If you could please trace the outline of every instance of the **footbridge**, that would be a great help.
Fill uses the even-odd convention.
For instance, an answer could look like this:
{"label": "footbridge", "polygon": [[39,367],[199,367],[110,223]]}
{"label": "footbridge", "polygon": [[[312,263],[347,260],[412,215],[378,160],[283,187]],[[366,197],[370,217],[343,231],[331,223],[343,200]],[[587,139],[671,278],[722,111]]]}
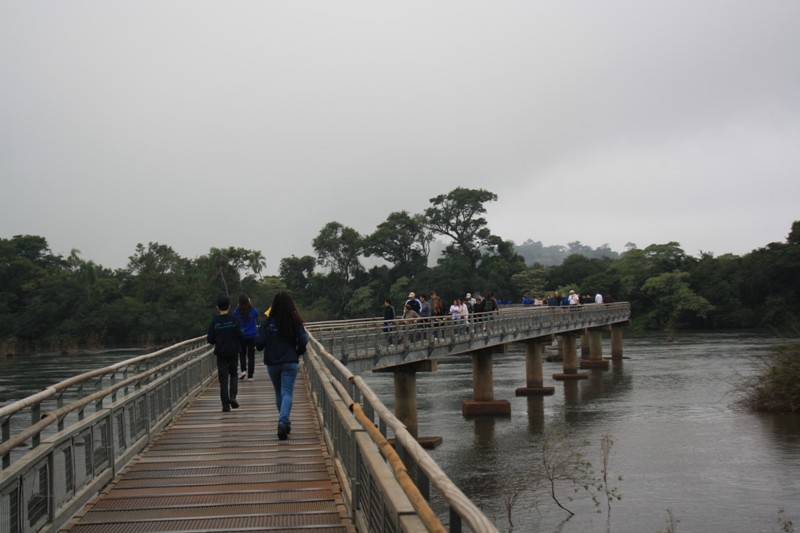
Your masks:
{"label": "footbridge", "polygon": [[[308,324],[311,340],[296,387],[293,431],[288,441],[279,441],[275,433],[276,408],[268,380],[241,383],[239,397],[241,408],[223,414],[220,408],[213,352],[201,337],[65,380],[29,397],[0,408],[2,470],[0,474],[0,531],[11,533],[71,531],[75,533],[241,531],[357,531],[362,532],[497,531],[496,527],[449,479],[421,446],[416,430],[415,372],[433,370],[439,357],[472,355],[476,387],[477,410],[465,409],[465,414],[496,413],[491,396],[491,356],[513,341],[527,345],[525,386],[517,394],[548,394],[541,382],[541,348],[557,339],[564,361],[564,379],[580,379],[583,364],[608,365],[599,348],[599,334],[611,331],[613,357],[621,356],[621,327],[630,317],[627,303],[558,309],[512,308],[462,321],[441,319],[385,324],[381,319]],[[391,413],[357,374],[367,370],[395,372],[395,398],[407,396]],[[587,354],[578,365],[576,347],[578,337]],[[433,510],[428,502],[436,500],[442,507]]]}

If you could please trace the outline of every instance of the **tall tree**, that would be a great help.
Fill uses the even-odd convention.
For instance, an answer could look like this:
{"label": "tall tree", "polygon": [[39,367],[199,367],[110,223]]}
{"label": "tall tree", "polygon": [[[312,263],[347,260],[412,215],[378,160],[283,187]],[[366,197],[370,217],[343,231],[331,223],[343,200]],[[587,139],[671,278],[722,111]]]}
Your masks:
{"label": "tall tree", "polygon": [[363,250],[363,239],[357,231],[349,227],[344,226],[338,222],[332,221],[325,225],[317,236],[312,242],[314,249],[317,254],[317,261],[320,266],[328,268],[330,273],[346,284],[364,269],[358,260]]}
{"label": "tall tree", "polygon": [[336,317],[341,317],[349,297],[353,290],[349,283],[363,272],[363,266],[358,261],[363,249],[363,240],[358,232],[337,222],[333,221],[325,225],[312,243],[317,255],[317,261],[320,266],[328,268],[329,272],[323,284],[324,290],[329,295],[327,299],[335,311]]}
{"label": "tall tree", "polygon": [[309,301],[312,279],[316,265],[316,261],[314,257],[307,255],[299,258],[293,255],[280,261],[279,274],[290,291],[294,294],[296,299],[305,302]]}
{"label": "tall tree", "polygon": [[493,249],[497,242],[488,228],[486,219],[482,215],[486,212],[485,203],[497,200],[497,195],[484,189],[470,189],[459,187],[449,193],[440,195],[430,199],[432,206],[425,210],[425,224],[433,233],[447,236],[454,241],[448,253],[457,253],[466,257],[474,269],[481,259],[482,249]]}
{"label": "tall tree", "polygon": [[655,303],[655,307],[650,314],[652,318],[659,326],[664,328],[668,335],[668,340],[672,340],[675,331],[682,321],[694,317],[704,317],[713,309],[713,305],[707,300],[693,291],[688,282],[690,276],[687,272],[674,271],[657,275],[648,279],[642,287],[642,291],[650,296]]}
{"label": "tall tree", "polygon": [[385,221],[381,223],[373,233],[364,239],[364,252],[366,256],[375,255],[392,264],[399,275],[411,274],[426,267],[431,242],[433,238],[432,233],[425,226],[421,215],[412,216],[406,211],[392,212]]}
{"label": "tall tree", "polygon": [[231,294],[239,290],[241,278],[248,276],[258,277],[266,266],[266,261],[261,252],[238,247],[230,247],[222,249],[212,247],[209,252],[208,263],[212,279],[220,278],[226,294]]}

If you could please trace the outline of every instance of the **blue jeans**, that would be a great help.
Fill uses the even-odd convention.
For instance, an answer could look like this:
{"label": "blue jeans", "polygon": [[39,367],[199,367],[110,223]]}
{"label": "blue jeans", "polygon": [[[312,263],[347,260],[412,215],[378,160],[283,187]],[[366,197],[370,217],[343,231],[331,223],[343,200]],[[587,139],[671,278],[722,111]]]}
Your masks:
{"label": "blue jeans", "polygon": [[268,374],[272,382],[275,392],[276,405],[279,411],[279,423],[283,424],[286,428],[291,428],[290,416],[293,399],[293,390],[298,371],[298,363],[285,363],[274,365],[267,365]]}

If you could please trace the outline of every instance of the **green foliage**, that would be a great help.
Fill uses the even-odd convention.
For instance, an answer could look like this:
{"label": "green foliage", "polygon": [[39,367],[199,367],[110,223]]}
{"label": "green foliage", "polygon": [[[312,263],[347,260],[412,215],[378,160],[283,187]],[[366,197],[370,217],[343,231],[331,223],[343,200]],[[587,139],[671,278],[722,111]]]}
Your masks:
{"label": "green foliage", "polygon": [[[210,249],[208,254],[192,259],[183,258],[167,245],[154,242],[137,245],[125,268],[113,271],[81,258],[78,249],[63,257],[52,253],[44,237],[20,235],[0,240],[0,343],[7,352],[127,345],[160,344],[202,334],[213,311],[217,295],[247,293],[258,309],[265,310],[278,290],[289,289],[308,320],[380,316],[385,296],[400,304],[412,290],[418,294],[438,292],[445,306],[468,293],[485,295],[490,292],[507,302],[569,287],[590,295],[598,291],[616,301],[630,301],[634,328],[664,329],[671,335],[680,328],[765,328],[790,331],[800,329],[800,222],[794,223],[785,243],[771,243],[744,256],[701,254],[699,258],[689,257],[675,241],[639,249],[632,245],[617,258],[603,247],[593,250],[576,241],[557,250],[564,255],[557,264],[539,263],[527,266],[522,252],[533,248],[544,249],[539,242],[529,241],[518,247],[488,231],[485,204],[497,200],[496,194],[482,189],[459,188],[433,198],[424,213],[393,212],[367,237],[338,222],[328,222],[312,242],[316,255],[281,259],[278,277],[263,277],[266,262],[260,251],[231,247]],[[433,234],[451,239],[435,267],[426,265]],[[366,271],[359,260],[371,254],[385,262]]]}
{"label": "green foliage", "polygon": [[405,211],[391,213],[384,222],[379,225],[374,233],[364,239],[364,252],[367,257],[372,255],[377,256],[392,264],[399,275],[411,274],[425,268],[433,235],[424,225],[422,216],[413,216]]}
{"label": "green foliage", "polygon": [[548,282],[549,273],[549,269],[540,266],[538,267],[531,267],[512,275],[511,280],[518,294],[530,296],[543,295]]}
{"label": "green foliage", "polygon": [[742,396],[739,401],[741,405],[754,411],[800,413],[800,343],[781,347],[773,358],[765,362],[753,376],[742,379],[739,388],[742,392]]}
{"label": "green foliage", "polygon": [[646,280],[642,287],[642,292],[651,298],[654,305],[649,315],[658,326],[666,329],[671,338],[679,324],[687,317],[705,317],[714,307],[704,298],[698,295],[690,288],[688,281],[690,276],[687,272],[673,271],[656,275]]}
{"label": "green foliage", "polygon": [[490,250],[494,249],[495,241],[487,226],[487,221],[482,215],[486,212],[485,203],[497,200],[497,195],[483,189],[470,189],[459,187],[449,193],[440,195],[430,199],[432,206],[426,209],[424,218],[426,226],[431,232],[451,238],[453,242],[449,255],[460,255],[466,258],[472,267],[476,267],[481,258],[481,250],[486,249]]}
{"label": "green foliage", "polygon": [[76,249],[66,258],[53,254],[42,237],[16,236],[11,239],[0,239],[0,304],[0,341],[7,352],[58,351],[100,347],[160,345],[204,334],[217,295],[225,292],[225,284],[234,299],[241,290],[253,295],[256,302],[268,298],[283,286],[279,279],[262,280],[258,277],[264,265],[262,253],[238,248],[212,249],[209,255],[192,260],[182,258],[168,246],[157,243],[138,244],[125,270],[112,271],[82,259]]}

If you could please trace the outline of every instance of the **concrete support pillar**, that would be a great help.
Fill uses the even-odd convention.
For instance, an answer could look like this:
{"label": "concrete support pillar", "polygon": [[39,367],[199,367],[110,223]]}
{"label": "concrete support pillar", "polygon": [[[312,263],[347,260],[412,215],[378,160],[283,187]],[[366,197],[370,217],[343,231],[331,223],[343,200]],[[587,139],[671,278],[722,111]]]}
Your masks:
{"label": "concrete support pillar", "polygon": [[411,435],[416,439],[418,436],[418,424],[416,375],[416,371],[399,370],[394,373],[394,386],[395,416],[404,424]]}
{"label": "concrete support pillar", "polygon": [[574,333],[568,333],[563,335],[559,335],[563,349],[563,374],[553,374],[553,379],[560,381],[575,379],[587,379],[587,374],[578,374],[577,341]]}
{"label": "concrete support pillar", "polygon": [[516,396],[550,395],[554,393],[554,387],[543,387],[543,354],[545,342],[550,343],[550,339],[545,340],[541,339],[534,339],[525,343],[526,355],[526,387],[522,388],[517,388],[515,392]]}
{"label": "concrete support pillar", "polygon": [[623,331],[621,326],[611,325],[611,355],[612,359],[622,358],[623,354]]}
{"label": "concrete support pillar", "polygon": [[417,383],[416,372],[432,372],[436,370],[437,361],[429,359],[402,365],[376,370],[378,372],[392,372],[394,379],[395,416],[404,424],[409,432],[420,444],[424,448],[428,449],[433,448],[442,443],[442,438],[438,436],[428,437],[418,437]]}
{"label": "concrete support pillar", "polygon": [[588,334],[589,338],[590,354],[589,359],[581,361],[581,368],[609,369],[609,362],[603,359],[602,348],[602,331],[598,329],[591,329]]}
{"label": "concrete support pillar", "polygon": [[473,385],[473,401],[462,401],[462,415],[496,415],[505,416],[510,415],[510,403],[506,400],[494,400],[493,393],[492,349],[485,349],[472,353]]}
{"label": "concrete support pillar", "polygon": [[581,336],[580,347],[581,345],[581,359],[584,360],[589,358],[590,354],[590,343],[588,330],[584,330]]}
{"label": "concrete support pillar", "polygon": [[493,401],[493,354],[489,351],[480,351],[475,353],[471,354],[472,362],[473,384],[473,399],[476,401]]}

